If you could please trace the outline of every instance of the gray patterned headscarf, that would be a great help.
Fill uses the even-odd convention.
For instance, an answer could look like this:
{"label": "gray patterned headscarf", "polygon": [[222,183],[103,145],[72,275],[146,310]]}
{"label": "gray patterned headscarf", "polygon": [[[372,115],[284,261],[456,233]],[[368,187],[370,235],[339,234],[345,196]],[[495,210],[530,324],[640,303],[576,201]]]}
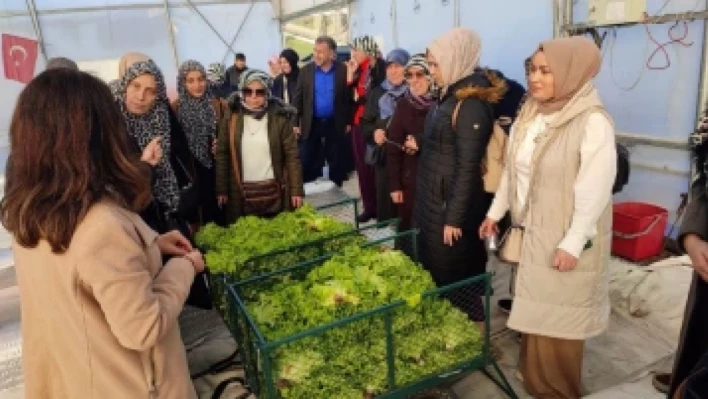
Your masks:
{"label": "gray patterned headscarf", "polygon": [[[118,103],[125,119],[129,134],[135,139],[142,151],[155,137],[162,137],[163,158],[155,168],[156,179],[154,179],[153,192],[154,197],[161,203],[166,206],[168,211],[173,212],[177,211],[179,203],[179,188],[175,173],[169,161],[171,152],[171,140],[169,116],[169,106],[164,78],[160,70],[152,60],[137,62],[128,67],[116,88]],[[146,74],[152,75],[155,79],[157,86],[157,99],[152,109],[146,115],[134,115],[127,110],[126,103],[126,94],[129,84],[137,77]]]}
{"label": "gray patterned headscarf", "polygon": [[[266,101],[271,97],[271,91],[273,83],[273,79],[270,75],[263,71],[255,69],[246,69],[241,76],[239,86],[239,91],[244,90],[247,86],[253,82],[259,82],[265,89],[267,93],[266,96]],[[263,106],[257,109],[253,109],[246,104],[245,99],[241,98],[241,107],[248,113],[255,118],[260,120],[265,114],[267,110],[269,101],[264,102]]]}
{"label": "gray patterned headscarf", "polygon": [[217,128],[216,113],[212,104],[212,96],[208,88],[202,97],[196,98],[189,93],[186,86],[186,80],[188,73],[196,71],[206,77],[206,72],[202,64],[194,60],[188,60],[181,65],[178,72],[177,83],[179,99],[179,106],[177,114],[178,119],[186,135],[190,150],[195,158],[205,167],[211,169],[213,165],[210,149],[210,144],[215,137]]}
{"label": "gray patterned headscarf", "polygon": [[[708,109],[707,107],[699,121],[696,131],[690,135],[689,142],[691,149],[691,156],[693,165],[694,173],[692,177],[691,186],[692,186],[702,178],[706,178],[708,175]],[[708,189],[708,179],[705,179],[707,187]]]}
{"label": "gray patterned headscarf", "polygon": [[377,56],[379,52],[378,44],[373,37],[368,35],[363,36],[354,38],[354,39],[350,45],[353,48],[362,51],[370,56]]}
{"label": "gray patterned headscarf", "polygon": [[221,86],[225,79],[225,70],[224,66],[220,63],[213,63],[208,66],[207,75],[206,73],[207,78],[211,84],[217,86]]}

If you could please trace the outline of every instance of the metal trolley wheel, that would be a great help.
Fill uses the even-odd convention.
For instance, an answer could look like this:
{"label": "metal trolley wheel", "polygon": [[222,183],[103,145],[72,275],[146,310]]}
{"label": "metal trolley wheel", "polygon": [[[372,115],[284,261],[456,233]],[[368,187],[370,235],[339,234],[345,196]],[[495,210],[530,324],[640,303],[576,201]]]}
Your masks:
{"label": "metal trolley wheel", "polygon": [[450,388],[432,388],[419,393],[409,397],[408,399],[459,399],[458,395]]}

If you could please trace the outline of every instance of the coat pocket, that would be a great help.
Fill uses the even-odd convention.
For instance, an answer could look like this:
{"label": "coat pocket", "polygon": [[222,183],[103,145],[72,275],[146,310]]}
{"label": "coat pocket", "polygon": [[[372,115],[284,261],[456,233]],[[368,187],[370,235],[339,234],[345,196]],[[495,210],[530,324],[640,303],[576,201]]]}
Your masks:
{"label": "coat pocket", "polygon": [[158,384],[156,374],[156,369],[154,357],[154,348],[153,348],[141,354],[141,359],[143,366],[144,373],[146,381],[147,389],[149,398],[152,399],[158,398],[159,393],[157,388]]}

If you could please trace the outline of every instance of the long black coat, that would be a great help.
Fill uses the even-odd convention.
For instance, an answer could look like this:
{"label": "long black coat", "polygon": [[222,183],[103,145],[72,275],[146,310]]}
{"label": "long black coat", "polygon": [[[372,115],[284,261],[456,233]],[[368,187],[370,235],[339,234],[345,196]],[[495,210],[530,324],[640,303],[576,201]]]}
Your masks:
{"label": "long black coat", "polygon": [[[367,145],[376,145],[374,141],[374,132],[378,129],[386,130],[388,125],[389,119],[381,119],[380,114],[379,100],[387,91],[379,85],[371,89],[368,95],[364,113],[361,120],[362,134]],[[376,176],[377,220],[383,221],[396,217],[396,212],[395,207],[391,199],[388,180],[387,164],[375,165]]]}
{"label": "long black coat", "polygon": [[[505,89],[503,85],[493,86],[484,73],[480,71],[455,83],[431,110],[427,116],[423,136],[419,144],[420,154],[414,211],[414,225],[420,229],[419,241],[420,259],[424,267],[429,270],[438,285],[442,286],[483,273],[486,269],[487,255],[483,242],[479,238],[477,232],[491,203],[492,196],[484,191],[482,176],[482,160],[493,129],[493,110],[489,102],[497,100],[502,96]],[[462,236],[452,247],[443,243],[444,225],[462,228]],[[463,100],[457,119],[456,130],[452,129],[452,114],[459,99]]]}
{"label": "long black coat", "polygon": [[[694,370],[702,356],[708,352],[708,283],[695,272],[693,278],[686,306],[680,341],[673,370],[672,381],[668,397],[671,398],[678,387]],[[680,243],[687,235],[695,234],[708,241],[708,197],[706,193],[706,184],[705,175],[694,183],[691,201],[686,210],[679,235]],[[703,394],[708,395],[705,391]]]}

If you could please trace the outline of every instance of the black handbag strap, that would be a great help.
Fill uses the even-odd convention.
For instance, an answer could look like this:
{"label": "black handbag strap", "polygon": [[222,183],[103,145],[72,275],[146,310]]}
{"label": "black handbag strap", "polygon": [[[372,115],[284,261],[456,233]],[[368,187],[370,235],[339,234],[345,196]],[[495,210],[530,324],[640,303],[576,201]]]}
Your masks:
{"label": "black handbag strap", "polygon": [[193,178],[191,173],[188,169],[180,159],[179,157],[175,157],[176,160],[178,164],[182,170],[185,174],[186,177],[189,182],[189,184],[193,184],[194,179]]}
{"label": "black handbag strap", "polygon": [[246,391],[234,399],[244,399],[248,398],[251,394],[250,390],[248,390],[246,383],[244,379],[240,377],[231,377],[219,383],[212,394],[211,399],[222,399],[221,397],[228,386],[232,384],[237,383],[243,386]]}

